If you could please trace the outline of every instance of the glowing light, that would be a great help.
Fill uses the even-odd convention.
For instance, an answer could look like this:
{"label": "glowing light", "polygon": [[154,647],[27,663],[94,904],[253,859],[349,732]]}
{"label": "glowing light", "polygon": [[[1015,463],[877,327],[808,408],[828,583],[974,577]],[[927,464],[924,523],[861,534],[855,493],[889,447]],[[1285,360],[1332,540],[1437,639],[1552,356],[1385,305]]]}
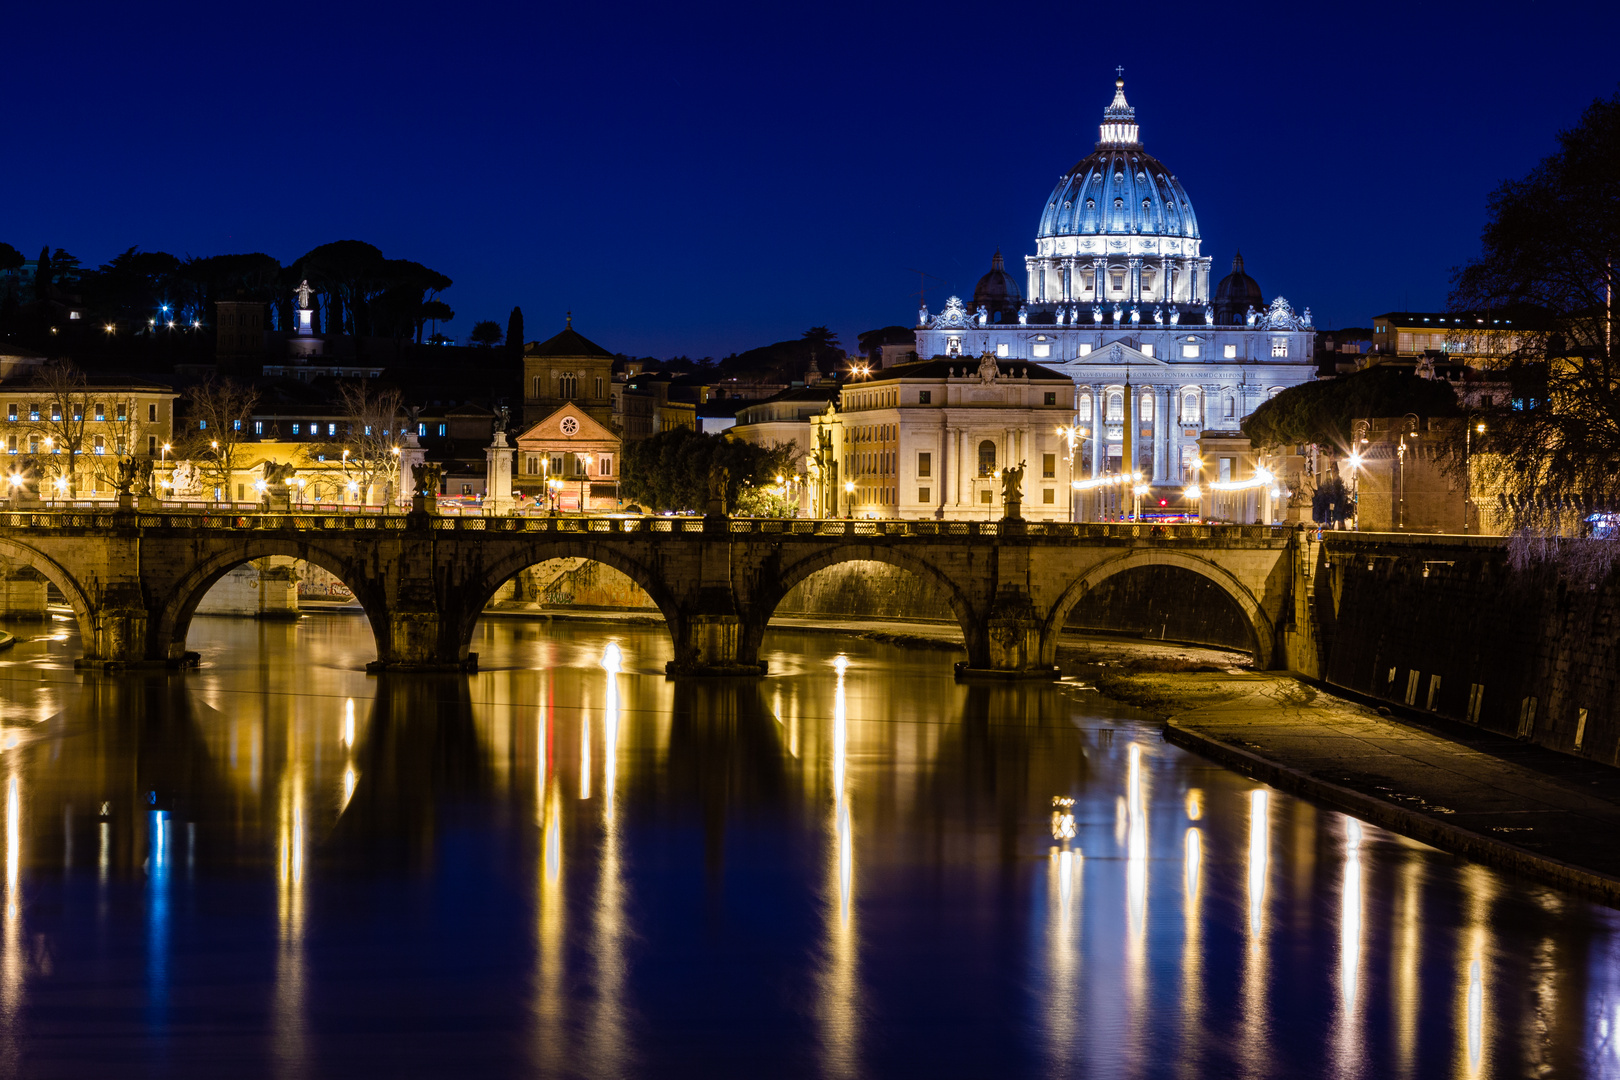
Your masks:
{"label": "glowing light", "polygon": [[8,917],[15,915],[17,904],[16,892],[19,879],[20,859],[20,802],[19,779],[15,774],[8,779],[6,821],[6,882],[8,891],[7,906]]}
{"label": "glowing light", "polygon": [[1190,501],[1199,501],[1202,497],[1202,491],[1197,485],[1193,485],[1184,490],[1184,494],[1185,498]]}
{"label": "glowing light", "polygon": [[1059,840],[1072,840],[1076,835],[1076,824],[1072,809],[1075,799],[1066,797],[1054,797],[1052,801],[1053,808],[1051,826],[1053,838]]}
{"label": "glowing light", "polygon": [[68,489],[68,482],[66,477],[58,477],[55,482],[55,486],[59,492],[66,492]]}
{"label": "glowing light", "polygon": [[1483,1042],[1483,989],[1481,960],[1475,959],[1470,963],[1467,997],[1467,1051],[1470,1070],[1477,1071],[1481,1061]]}
{"label": "glowing light", "polygon": [[357,784],[357,774],[352,764],[348,764],[345,768],[342,779],[343,787],[342,800],[339,809],[340,813],[345,809],[351,800]]}
{"label": "glowing light", "polygon": [[1265,891],[1269,865],[1269,792],[1257,788],[1251,794],[1250,827],[1248,863],[1248,882],[1250,929],[1256,949],[1263,926]]}
{"label": "glowing light", "polygon": [[1348,819],[1346,827],[1346,851],[1342,892],[1341,943],[1341,979],[1343,998],[1347,1010],[1354,1007],[1356,998],[1363,922],[1362,915],[1362,870],[1359,858],[1359,851],[1363,831],[1360,823],[1354,819]]}
{"label": "glowing light", "polygon": [[1145,910],[1147,895],[1147,825],[1142,788],[1141,745],[1133,742],[1129,748],[1127,811],[1127,896],[1132,933],[1139,938],[1145,931]]}
{"label": "glowing light", "polygon": [[345,713],[342,736],[342,743],[347,748],[353,748],[355,737],[355,711],[354,702],[352,698],[346,700],[345,707]]}
{"label": "glowing light", "polygon": [[619,645],[615,642],[611,642],[605,647],[601,662],[602,668],[611,673],[618,674],[622,669],[622,652]]}
{"label": "glowing light", "polygon": [[1185,844],[1186,848],[1186,884],[1189,897],[1196,898],[1199,890],[1202,853],[1201,848],[1201,831],[1195,827],[1189,827],[1186,832]]}
{"label": "glowing light", "polygon": [[1189,820],[1196,821],[1201,819],[1203,812],[1203,793],[1201,789],[1194,788],[1188,790],[1186,798],[1186,815]]}
{"label": "glowing light", "polygon": [[580,752],[580,800],[588,800],[591,796],[591,738],[590,721],[588,717],[582,720]]}

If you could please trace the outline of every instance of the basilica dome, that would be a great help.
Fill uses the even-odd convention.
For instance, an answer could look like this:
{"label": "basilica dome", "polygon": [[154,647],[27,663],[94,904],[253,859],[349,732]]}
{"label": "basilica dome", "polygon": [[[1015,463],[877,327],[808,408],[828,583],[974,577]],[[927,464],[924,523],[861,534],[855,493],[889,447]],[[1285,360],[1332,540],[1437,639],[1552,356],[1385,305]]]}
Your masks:
{"label": "basilica dome", "polygon": [[[1116,95],[1105,111],[1096,148],[1060,178],[1043,212],[1036,237],[1043,254],[1048,246],[1039,241],[1062,237],[1149,237],[1198,241],[1199,235],[1196,218],[1184,188],[1162,163],[1142,150],[1133,108],[1125,101],[1122,78],[1116,80]],[[1109,241],[1060,245],[1056,250],[1076,253],[1118,248],[1123,245]],[[1185,246],[1188,254],[1196,253],[1195,244]]]}

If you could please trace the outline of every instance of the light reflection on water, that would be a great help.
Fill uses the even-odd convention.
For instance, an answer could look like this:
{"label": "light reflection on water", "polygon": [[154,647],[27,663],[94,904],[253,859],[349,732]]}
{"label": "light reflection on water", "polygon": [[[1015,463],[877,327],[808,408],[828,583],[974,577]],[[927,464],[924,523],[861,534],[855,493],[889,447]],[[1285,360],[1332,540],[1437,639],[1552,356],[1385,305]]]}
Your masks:
{"label": "light reflection on water", "polygon": [[[201,618],[192,634],[206,667],[181,677],[84,678],[70,671],[71,642],[25,643],[0,663],[7,892],[0,931],[0,1073],[32,1062],[54,1075],[718,1076],[1620,1076],[1620,937],[1614,912],[1429,850],[1333,812],[1315,809],[1181,752],[1112,705],[1067,686],[955,686],[946,656],[818,635],[774,635],[769,680],[670,683],[661,676],[669,646],[656,628],[490,622],[479,629],[484,672],[463,677],[366,678],[369,637],[354,619],[332,615],[287,625]],[[1074,837],[1053,842],[1053,798],[1073,798]]]}

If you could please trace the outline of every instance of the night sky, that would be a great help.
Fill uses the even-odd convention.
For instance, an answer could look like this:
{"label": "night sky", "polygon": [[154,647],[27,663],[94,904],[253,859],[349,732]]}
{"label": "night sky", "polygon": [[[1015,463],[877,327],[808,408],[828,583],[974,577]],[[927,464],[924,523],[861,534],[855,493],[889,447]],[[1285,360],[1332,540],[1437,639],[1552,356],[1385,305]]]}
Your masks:
{"label": "night sky", "polygon": [[7,101],[0,237],[31,257],[47,242],[95,266],[131,245],[193,255],[264,251],[286,262],[329,240],[357,238],[450,275],[455,336],[522,305],[529,339],[545,338],[571,308],[578,328],[615,352],[722,356],[826,323],[843,335],[915,318],[918,268],[948,281],[929,285],[934,311],[950,291],[968,295],[998,245],[1019,268],[1057,176],[1090,151],[1120,63],[1148,150],[1179,176],[1190,196],[1218,279],[1238,246],[1264,290],[1313,309],[1319,327],[1365,325],[1382,310],[1443,306],[1451,268],[1474,253],[1490,189],[1534,166],[1595,97],[1616,92],[1617,3],[1232,5],[908,4],[425,4],[11,4],[5,11]]}

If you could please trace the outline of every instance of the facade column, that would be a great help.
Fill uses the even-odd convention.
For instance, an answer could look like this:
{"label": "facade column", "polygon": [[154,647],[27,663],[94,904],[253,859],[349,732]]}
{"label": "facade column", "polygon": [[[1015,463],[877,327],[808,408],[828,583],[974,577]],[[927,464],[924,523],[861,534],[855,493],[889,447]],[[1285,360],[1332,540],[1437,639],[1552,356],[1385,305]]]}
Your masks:
{"label": "facade column", "polygon": [[1071,259],[1063,259],[1061,266],[1061,277],[1062,299],[1065,303],[1071,299],[1072,275],[1072,269],[1073,263]]}
{"label": "facade column", "polygon": [[1105,431],[1102,421],[1104,414],[1104,404],[1102,398],[1103,390],[1098,384],[1091,384],[1091,414],[1089,418],[1092,434],[1092,457],[1090,474],[1092,478],[1101,477],[1104,462],[1105,440]]}
{"label": "facade column", "polygon": [[1169,482],[1171,478],[1170,461],[1170,405],[1171,393],[1169,387],[1161,386],[1157,388],[1157,402],[1155,408],[1155,480],[1161,484]]}
{"label": "facade column", "polygon": [[1142,258],[1138,256],[1131,256],[1128,261],[1128,268],[1127,287],[1129,300],[1134,304],[1139,304],[1141,299],[1141,278]]}

